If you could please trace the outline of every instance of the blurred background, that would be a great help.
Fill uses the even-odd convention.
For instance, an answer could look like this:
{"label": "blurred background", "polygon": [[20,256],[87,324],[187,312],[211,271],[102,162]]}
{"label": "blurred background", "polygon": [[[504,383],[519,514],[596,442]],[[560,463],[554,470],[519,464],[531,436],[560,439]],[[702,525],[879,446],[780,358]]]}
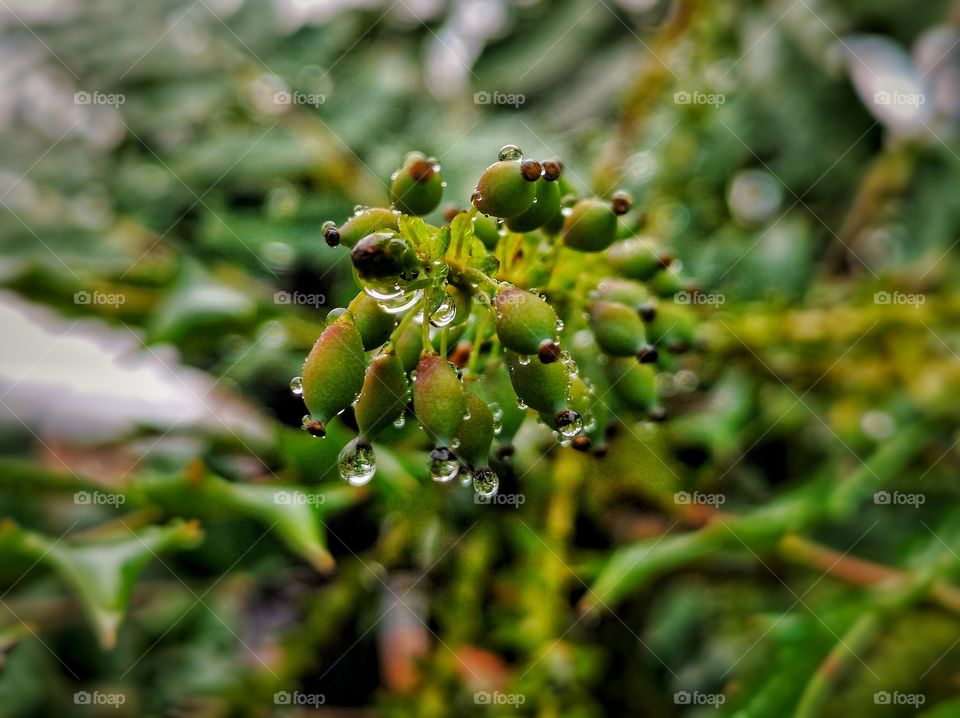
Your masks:
{"label": "blurred background", "polygon": [[[960,4],[895,0],[563,0],[0,0],[0,665],[0,712],[5,716],[795,716],[960,716],[960,517],[958,499],[960,156]],[[348,488],[334,469],[348,429],[315,441],[299,428],[304,404],[288,388],[329,312],[357,293],[345,255],[324,245],[319,225],[347,218],[355,205],[385,205],[389,175],[410,149],[435,155],[443,165],[447,201],[466,208],[475,179],[508,142],[536,157],[561,156],[574,186],[603,195],[626,187],[644,212],[643,230],[674,252],[690,282],[713,299],[697,308],[699,350],[656,381],[670,420],[622,425],[603,460],[556,447],[540,434],[521,435],[504,491],[524,501],[481,507],[422,476],[423,448],[380,452],[380,472],[367,488]]]}

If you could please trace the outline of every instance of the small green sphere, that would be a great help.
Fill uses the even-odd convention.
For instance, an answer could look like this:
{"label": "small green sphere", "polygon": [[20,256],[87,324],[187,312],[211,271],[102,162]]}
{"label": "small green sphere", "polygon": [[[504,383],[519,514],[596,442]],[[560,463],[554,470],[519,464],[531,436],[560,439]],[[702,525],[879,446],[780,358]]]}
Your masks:
{"label": "small green sphere", "polygon": [[609,204],[599,199],[591,198],[578,201],[565,219],[562,232],[564,242],[568,247],[585,252],[599,252],[610,246],[616,238],[617,218]]}
{"label": "small green sphere", "polygon": [[560,207],[561,199],[560,188],[557,182],[547,181],[542,178],[535,183],[536,193],[534,203],[525,211],[519,215],[506,220],[508,229],[519,233],[528,232],[538,228],[560,213]]}
{"label": "small green sphere", "polygon": [[391,201],[395,207],[405,214],[418,216],[427,214],[435,209],[440,203],[443,193],[443,182],[438,164],[419,153],[411,153],[401,168],[393,175],[390,190]]}
{"label": "small green sphere", "polygon": [[479,211],[488,215],[504,218],[514,217],[526,211],[532,204],[536,194],[535,182],[526,179],[521,169],[521,162],[514,160],[507,160],[494,163],[485,170],[478,182],[472,201]]}

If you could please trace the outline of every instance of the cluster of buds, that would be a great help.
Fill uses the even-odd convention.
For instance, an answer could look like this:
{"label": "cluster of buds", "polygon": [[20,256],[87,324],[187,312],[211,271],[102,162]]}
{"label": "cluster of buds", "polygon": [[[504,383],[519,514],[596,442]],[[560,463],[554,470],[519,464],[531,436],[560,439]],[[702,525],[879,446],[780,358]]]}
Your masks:
{"label": "cluster of buds", "polygon": [[619,217],[632,211],[628,194],[617,191],[610,200],[577,197],[559,162],[524,159],[519,148],[511,145],[485,170],[476,185],[470,210],[447,209],[442,227],[429,224],[421,217],[439,208],[445,186],[437,160],[412,152],[391,179],[391,208],[358,208],[346,222],[322,225],[327,245],[347,247],[361,291],[347,308],[333,310],[292,387],[307,405],[303,428],[321,438],[329,421],[351,407],[359,434],[340,453],[339,472],[352,485],[366,484],[377,470],[372,442],[412,416],[432,442],[428,469],[434,481],[447,482],[460,476],[485,498],[497,493],[499,482],[490,460],[507,461],[513,450],[511,442],[526,419],[535,413],[562,444],[603,456],[609,427],[621,411],[659,421],[666,416],[657,399],[655,366],[668,367],[694,342],[690,308],[656,302],[682,289],[670,256],[660,251],[653,239],[635,235]]}

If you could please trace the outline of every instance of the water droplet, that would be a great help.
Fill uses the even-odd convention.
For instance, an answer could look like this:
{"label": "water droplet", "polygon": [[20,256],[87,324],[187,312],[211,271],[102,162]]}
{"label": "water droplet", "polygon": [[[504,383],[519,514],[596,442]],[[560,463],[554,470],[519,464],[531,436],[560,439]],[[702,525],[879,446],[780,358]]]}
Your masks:
{"label": "water droplet", "polygon": [[563,321],[558,319],[556,323],[556,329],[557,333],[558,333],[562,332],[565,326]]}
{"label": "water droplet", "polygon": [[499,161],[518,161],[523,159],[523,154],[521,149],[517,145],[509,144],[502,147],[499,152],[498,157]]}
{"label": "water droplet", "polygon": [[361,486],[367,484],[375,474],[376,468],[376,460],[373,450],[370,446],[360,443],[358,439],[354,439],[341,450],[338,461],[338,466],[341,477],[353,486]]}
{"label": "water droplet", "polygon": [[561,436],[568,439],[576,436],[582,432],[584,424],[583,419],[577,412],[570,410],[564,410],[558,414],[556,420],[557,430]]}
{"label": "water droplet", "polygon": [[368,209],[367,205],[357,204],[359,205],[355,205],[353,209],[353,213],[356,215],[360,214]]}
{"label": "water droplet", "polygon": [[460,470],[460,465],[453,453],[447,447],[438,447],[431,452],[428,468],[431,478],[435,481],[442,483],[447,483],[456,477]]}
{"label": "water droplet", "polygon": [[455,438],[454,438],[451,443],[451,448],[455,450],[459,448],[461,443],[459,439]]}
{"label": "water droplet", "polygon": [[518,360],[520,365],[526,366],[530,364],[531,359],[530,356],[525,355],[521,355]]}
{"label": "water droplet", "polygon": [[422,299],[423,293],[423,289],[418,289],[411,292],[402,292],[397,296],[389,300],[383,300],[378,302],[381,308],[386,312],[390,314],[398,314],[403,312],[415,305]]}
{"label": "water droplet", "polygon": [[343,307],[333,309],[329,312],[326,318],[326,322],[327,326],[332,325],[339,318],[344,315],[348,312],[347,308]]}
{"label": "water droplet", "polygon": [[372,298],[378,301],[391,301],[405,294],[404,290],[398,285],[387,286],[370,284],[364,284],[363,291]]}
{"label": "water droplet", "polygon": [[487,499],[491,498],[498,492],[499,486],[499,479],[496,473],[490,468],[481,468],[473,476],[473,487],[476,494],[481,498]]}
{"label": "water droplet", "polygon": [[404,415],[402,415],[393,422],[393,426],[399,429],[404,427],[406,419]]}
{"label": "water droplet", "polygon": [[325,232],[329,229],[336,229],[337,225],[335,221],[329,220],[324,222],[321,226],[321,233]]}
{"label": "water droplet", "polygon": [[517,406],[520,410],[525,410],[529,407],[528,406],[524,401],[518,399]]}
{"label": "water droplet", "polygon": [[430,324],[435,327],[441,328],[450,324],[456,315],[456,305],[452,298],[448,296],[443,299],[439,306],[430,316]]}
{"label": "water droplet", "polygon": [[291,380],[289,385],[291,390],[294,395],[298,396],[302,395],[303,391],[302,382],[302,377],[297,376],[292,379]]}

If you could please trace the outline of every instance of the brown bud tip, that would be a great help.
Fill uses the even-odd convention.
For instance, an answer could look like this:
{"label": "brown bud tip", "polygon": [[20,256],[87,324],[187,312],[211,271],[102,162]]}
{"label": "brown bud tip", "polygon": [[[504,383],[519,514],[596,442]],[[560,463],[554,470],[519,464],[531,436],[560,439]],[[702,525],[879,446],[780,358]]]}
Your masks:
{"label": "brown bud tip", "polygon": [[324,426],[320,421],[312,420],[303,424],[303,428],[315,437],[323,437],[327,434]]}
{"label": "brown bud tip", "polygon": [[598,458],[603,458],[608,454],[609,448],[607,445],[603,445],[592,448],[592,455]]}
{"label": "brown bud tip", "polygon": [[420,183],[424,183],[430,180],[435,175],[435,169],[434,164],[425,159],[418,159],[411,163],[408,168],[408,172],[415,182]]}
{"label": "brown bud tip", "polygon": [[650,420],[656,422],[662,422],[667,419],[667,414],[666,410],[662,407],[657,407],[650,410],[649,415],[648,414]]}
{"label": "brown bud tip", "polygon": [[470,341],[459,341],[447,358],[449,362],[460,368],[465,368],[468,362],[473,345]]}
{"label": "brown bud tip", "polygon": [[444,211],[443,216],[445,221],[452,222],[455,217],[463,211],[457,207],[453,205],[449,205]]}
{"label": "brown bud tip", "polygon": [[555,362],[561,357],[561,350],[558,343],[549,339],[545,339],[540,344],[538,348],[538,356],[542,364],[550,364]]}
{"label": "brown bud tip", "polygon": [[645,345],[637,352],[637,358],[640,363],[652,363],[656,361],[658,357],[658,352],[652,345]]}
{"label": "brown bud tip", "polygon": [[560,163],[555,161],[547,160],[542,163],[542,175],[545,180],[549,182],[557,181],[561,175],[562,171],[562,167]]}
{"label": "brown bud tip", "polygon": [[653,321],[656,316],[656,307],[650,303],[643,303],[637,310],[639,315],[643,321],[648,323]]}
{"label": "brown bud tip", "polygon": [[673,255],[668,252],[662,252],[658,257],[658,261],[662,269],[663,268],[667,268],[673,263],[674,259]]}
{"label": "brown bud tip", "polygon": [[339,245],[341,241],[339,230],[333,226],[328,226],[323,231],[323,236],[327,245],[331,247],[335,247]]}
{"label": "brown bud tip", "polygon": [[612,211],[619,216],[625,214],[631,209],[633,202],[633,197],[628,193],[622,190],[614,193],[611,200]]}
{"label": "brown bud tip", "polygon": [[685,341],[681,339],[673,339],[668,343],[667,348],[672,354],[682,354],[690,350],[690,345]]}
{"label": "brown bud tip", "polygon": [[511,444],[505,444],[497,447],[495,452],[498,459],[505,461],[512,457],[515,452],[515,447]]}
{"label": "brown bud tip", "polygon": [[521,164],[521,173],[525,180],[532,182],[536,181],[541,176],[542,168],[540,163],[535,160],[529,159],[531,160],[524,160]]}
{"label": "brown bud tip", "polygon": [[572,440],[571,447],[576,450],[582,452],[587,452],[590,450],[592,443],[589,437],[583,435],[579,435]]}

